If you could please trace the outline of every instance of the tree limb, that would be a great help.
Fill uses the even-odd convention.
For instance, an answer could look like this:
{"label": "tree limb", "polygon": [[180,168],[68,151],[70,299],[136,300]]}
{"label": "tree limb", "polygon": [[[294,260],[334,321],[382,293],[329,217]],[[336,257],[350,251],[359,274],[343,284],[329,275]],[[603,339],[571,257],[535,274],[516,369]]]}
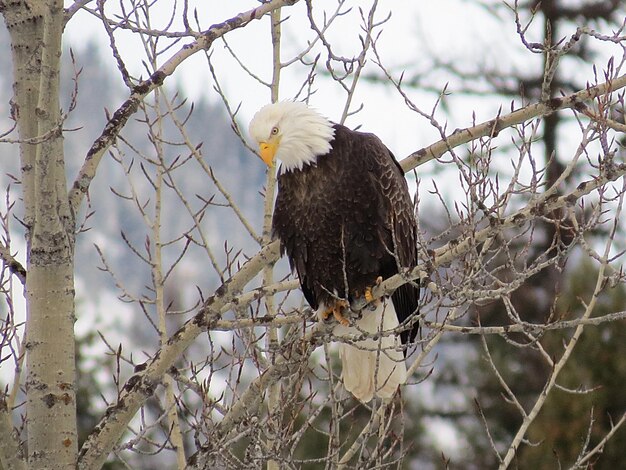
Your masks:
{"label": "tree limb", "polygon": [[[626,164],[616,165],[611,171],[579,184],[576,189],[559,197],[552,195],[546,197],[546,192],[526,206],[501,220],[497,223],[496,228],[500,230],[521,226],[537,217],[549,214],[560,209],[572,206],[583,197],[600,188],[610,182],[618,180],[626,174]],[[426,268],[422,265],[390,277],[371,290],[373,299],[377,299],[392,292],[407,282],[427,278],[430,272],[451,262],[470,250],[475,245],[483,242],[493,235],[494,227],[490,226],[473,233],[471,237],[455,239],[432,252],[429,266]],[[351,308],[356,311],[361,310],[366,304],[365,299],[357,299],[351,304]]]}
{"label": "tree limb", "polygon": [[587,111],[587,107],[584,102],[612,92],[626,86],[626,75],[622,75],[604,83],[596,85],[561,98],[553,98],[547,101],[529,105],[505,115],[484,122],[475,126],[456,131],[444,139],[410,154],[400,162],[402,169],[406,172],[441,156],[451,149],[485,136],[495,136],[504,129],[508,128],[540,116],[546,116],[563,109],[573,108],[581,112]]}
{"label": "tree limb", "polygon": [[230,279],[217,289],[214,296],[209,299],[198,313],[169,338],[167,342],[147,365],[140,366],[136,373],[127,380],[122,393],[117,402],[109,407],[101,420],[84,443],[80,451],[78,465],[78,469],[99,469],[137,411],[146,399],[150,397],[168,369],[172,367],[181,354],[187,349],[199,334],[211,328],[211,324],[219,319],[222,306],[234,300],[236,295],[268,264],[275,262],[279,256],[279,243],[276,241],[264,247],[252,258]]}
{"label": "tree limb", "polygon": [[26,270],[22,264],[18,261],[11,255],[9,250],[4,244],[0,243],[0,257],[7,267],[11,273],[15,275],[24,286],[26,282]]}
{"label": "tree limb", "polygon": [[88,151],[82,166],[69,193],[69,198],[71,206],[76,214],[96,172],[97,168],[104,154],[113,143],[129,119],[137,110],[142,100],[156,88],[162,85],[167,77],[171,76],[181,63],[197,52],[210,48],[214,40],[235,29],[244,27],[252,21],[260,18],[267,13],[282,7],[295,4],[298,0],[273,0],[256,8],[249,10],[221,23],[213,25],[203,33],[202,37],[184,46],[148,78],[134,87],[131,94],[126,100],[113,114],[105,126],[101,134],[94,142]]}
{"label": "tree limb", "polygon": [[[570,356],[583,333],[585,325],[581,323],[576,328],[571,338],[567,343],[565,347],[562,355],[554,365],[550,375],[542,390],[529,413],[523,417],[523,421],[509,446],[506,454],[500,464],[499,470],[505,470],[513,461],[528,429],[543,407],[548,396],[555,385],[557,377],[567,363]],[[596,281],[595,289],[589,301],[581,318],[583,320],[589,319],[595,308],[598,299],[601,292],[604,288],[606,279],[605,272],[609,264],[610,254],[618,224],[617,223],[622,207],[623,200],[621,197],[619,205],[614,221],[613,230],[609,237],[605,247]]]}

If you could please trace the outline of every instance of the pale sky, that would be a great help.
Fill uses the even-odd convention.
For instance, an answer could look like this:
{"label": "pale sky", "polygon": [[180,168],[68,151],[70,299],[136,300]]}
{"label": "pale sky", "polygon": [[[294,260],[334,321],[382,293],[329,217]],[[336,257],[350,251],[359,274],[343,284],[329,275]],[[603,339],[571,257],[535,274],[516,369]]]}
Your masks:
{"label": "pale sky", "polygon": [[[460,0],[423,1],[399,0],[381,0],[378,5],[376,18],[382,21],[391,11],[391,18],[385,25],[378,44],[381,57],[398,77],[402,68],[418,67],[424,63],[424,50],[429,50],[443,61],[468,60],[486,56],[494,62],[505,53],[510,60],[517,54],[520,61],[537,59],[523,53],[515,34],[513,22],[502,22],[474,4]],[[408,110],[398,93],[382,86],[360,83],[354,101],[354,108],[363,103],[364,111],[348,119],[347,124],[353,127],[361,124],[363,129],[377,134],[401,158],[416,150],[437,140],[438,136],[427,121]],[[216,41],[212,50],[214,62],[221,83],[234,106],[241,103],[241,117],[246,123],[257,109],[269,101],[269,90],[248,77],[225,50],[222,41]],[[225,38],[247,66],[265,80],[271,79],[271,54],[269,34],[269,20],[268,16],[242,29],[228,34]],[[169,83],[181,86],[192,100],[207,95],[213,100],[217,100],[205,55],[198,53],[179,68]],[[304,1],[284,10],[284,14],[282,59],[287,60],[300,50],[311,36],[305,14]],[[329,38],[339,45],[337,51],[348,58],[359,52],[358,38],[360,22],[359,13],[355,7],[349,14],[339,20],[337,27],[329,32]],[[108,40],[97,20],[81,11],[67,26],[66,43],[77,48],[94,38],[106,48]],[[197,6],[203,27],[223,21],[236,13],[257,6],[257,2],[249,0],[189,2]],[[312,104],[333,120],[339,120],[346,94],[328,79],[318,79]],[[143,54],[137,38],[121,34],[118,44],[130,70],[140,74]],[[281,98],[291,98],[307,73],[303,67],[293,66],[283,72],[281,84]],[[449,119],[451,128],[470,126],[473,108],[470,103],[463,103]],[[412,100],[425,111],[430,111],[435,101],[435,95],[407,89]],[[487,103],[482,99],[480,108],[475,110],[480,121],[492,118],[500,103]],[[157,2],[163,12],[154,16],[153,27],[157,28],[169,17],[164,14],[173,2]],[[443,73],[436,75],[430,86],[441,89],[449,78]],[[360,5],[368,12],[372,1],[347,2]],[[377,71],[371,56],[366,71]],[[326,1],[317,3],[332,6],[334,2]],[[177,47],[163,57],[169,57]]]}
{"label": "pale sky", "polygon": [[[462,0],[379,0],[375,19],[379,21],[391,14],[378,41],[378,48],[383,61],[397,79],[403,70],[428,72],[427,86],[441,91],[448,83],[447,110],[437,110],[436,117],[448,132],[495,117],[500,107],[506,112],[511,106],[506,98],[462,95],[456,93],[459,83],[452,73],[432,66],[427,60],[429,53],[443,63],[461,65],[464,70],[487,68],[499,70],[536,73],[541,64],[541,56],[525,50],[516,32],[513,13],[508,8],[488,9],[476,2]],[[390,87],[360,82],[354,97],[352,110],[363,104],[363,110],[347,120],[346,125],[377,134],[399,159],[440,139],[439,134],[426,119],[409,110],[400,95]],[[233,108],[241,104],[239,121],[245,128],[255,111],[270,100],[269,90],[248,76],[226,50],[219,39],[211,49],[212,59],[221,84]],[[271,79],[271,52],[268,15],[262,19],[226,35],[228,43],[245,65],[266,82]],[[192,100],[205,96],[214,102],[218,101],[205,55],[199,52],[183,64],[166,83],[180,88]],[[353,8],[326,33],[338,52],[347,57],[358,55],[361,20],[358,7],[368,12],[374,0],[346,1]],[[283,38],[281,59],[286,62],[314,37],[308,26],[305,1],[301,1],[294,6],[283,9]],[[115,67],[108,48],[108,39],[97,19],[80,11],[67,25],[65,42],[78,49],[94,39],[101,44],[105,60]],[[256,0],[189,0],[189,11],[197,9],[202,29],[260,5]],[[311,104],[334,121],[340,120],[346,95],[339,85],[318,75]],[[131,73],[147,75],[142,66],[144,55],[138,38],[129,32],[117,35],[117,44]],[[293,97],[309,70],[297,64],[282,71],[280,93],[281,100]],[[562,70],[580,83],[593,81],[592,67],[587,64],[567,63],[567,59],[561,62]],[[170,18],[174,0],[161,0],[154,3],[151,27],[159,30]],[[437,95],[406,87],[406,93],[422,111],[430,112],[435,104]],[[592,40],[592,46],[602,49],[601,58],[595,61],[601,70],[611,55],[622,56],[619,48]],[[528,31],[528,41],[542,41],[542,24],[539,18]],[[320,17],[321,5],[331,10],[337,2],[326,0],[314,2],[315,11]],[[430,175],[435,169],[435,162],[420,167],[421,175]],[[366,72],[380,72],[369,53]],[[184,40],[163,55],[163,62],[189,40]],[[569,29],[562,25],[558,33],[567,37],[576,30],[573,24]],[[116,13],[117,2],[105,2],[108,14]],[[182,1],[172,29],[181,30],[180,20]],[[486,5],[503,5],[500,0],[486,1]]]}

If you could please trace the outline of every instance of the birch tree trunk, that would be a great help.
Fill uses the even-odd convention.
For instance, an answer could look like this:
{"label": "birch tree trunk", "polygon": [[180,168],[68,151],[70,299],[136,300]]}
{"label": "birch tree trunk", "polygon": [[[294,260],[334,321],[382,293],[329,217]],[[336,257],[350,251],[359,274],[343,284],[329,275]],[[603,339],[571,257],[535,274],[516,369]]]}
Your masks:
{"label": "birch tree trunk", "polygon": [[21,172],[25,213],[24,220],[27,230],[27,267],[26,288],[27,310],[27,378],[26,382],[27,398],[28,467],[32,469],[43,468],[76,468],[77,443],[75,399],[74,290],[73,268],[74,256],[74,216],[69,206],[64,164],[62,126],[59,98],[61,39],[63,27],[63,2],[59,0],[42,1],[0,1],[0,8],[11,37],[14,69],[14,115],[17,119],[20,138]]}

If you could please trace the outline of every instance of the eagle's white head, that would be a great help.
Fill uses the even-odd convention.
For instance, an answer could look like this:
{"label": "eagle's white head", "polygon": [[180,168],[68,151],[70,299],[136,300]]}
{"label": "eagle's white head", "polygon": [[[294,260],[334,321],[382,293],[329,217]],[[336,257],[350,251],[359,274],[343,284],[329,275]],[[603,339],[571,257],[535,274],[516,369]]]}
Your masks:
{"label": "eagle's white head", "polygon": [[251,121],[249,127],[249,133],[259,146],[261,157],[266,164],[271,167],[275,158],[282,162],[281,172],[302,169],[304,165],[315,163],[318,156],[328,153],[331,148],[330,143],[334,136],[334,129],[331,122],[319,113],[302,102],[288,101],[283,101],[266,105],[257,112]]}

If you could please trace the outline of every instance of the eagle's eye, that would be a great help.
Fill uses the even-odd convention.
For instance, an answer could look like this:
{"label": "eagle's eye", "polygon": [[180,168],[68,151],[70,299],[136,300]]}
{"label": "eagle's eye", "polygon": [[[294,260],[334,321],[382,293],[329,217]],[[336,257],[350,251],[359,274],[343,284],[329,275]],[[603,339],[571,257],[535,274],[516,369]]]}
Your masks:
{"label": "eagle's eye", "polygon": [[277,135],[279,131],[278,127],[273,127],[271,131],[271,135]]}

